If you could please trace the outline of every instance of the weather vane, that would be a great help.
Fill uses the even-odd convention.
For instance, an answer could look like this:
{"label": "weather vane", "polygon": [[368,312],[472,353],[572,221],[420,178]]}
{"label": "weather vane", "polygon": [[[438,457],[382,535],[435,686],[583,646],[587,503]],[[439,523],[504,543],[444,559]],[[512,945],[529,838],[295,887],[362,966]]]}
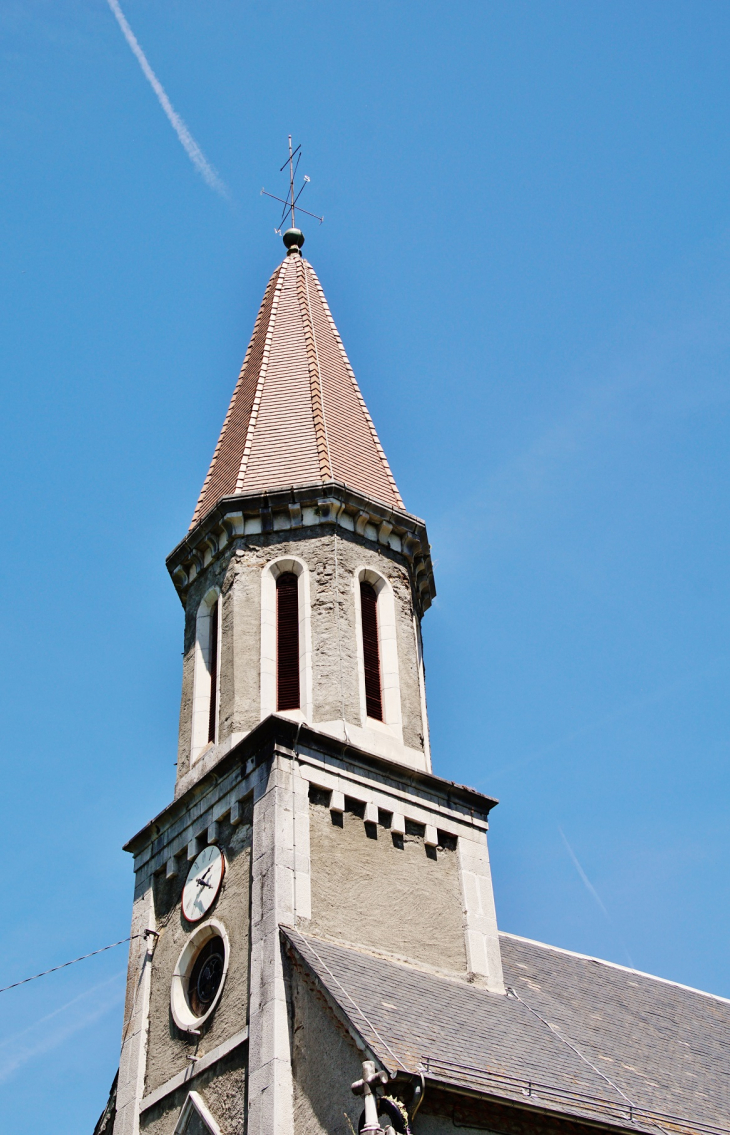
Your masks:
{"label": "weather vane", "polygon": [[289,165],[289,190],[286,200],[274,195],[262,188],[261,193],[279,202],[284,206],[281,218],[275,232],[280,235],[287,213],[290,213],[291,229],[296,229],[296,210],[315,219],[321,224],[324,218],[308,211],[297,205],[299,198],[311,179],[305,174],[303,178],[303,184],[295,195],[295,180],[301,157],[301,143],[292,151],[292,137],[288,136],[289,156],[280,169],[280,173]]}

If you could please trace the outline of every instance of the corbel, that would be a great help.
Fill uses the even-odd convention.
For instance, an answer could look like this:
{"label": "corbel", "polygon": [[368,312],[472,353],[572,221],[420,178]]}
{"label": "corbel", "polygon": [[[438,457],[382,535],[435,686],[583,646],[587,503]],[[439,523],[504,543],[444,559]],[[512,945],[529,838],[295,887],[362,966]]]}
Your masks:
{"label": "corbel", "polygon": [[434,847],[438,847],[438,835],[437,828],[433,825],[427,824],[425,825],[424,844],[427,846]]}
{"label": "corbel", "polygon": [[378,538],[379,542],[385,545],[388,545],[388,541],[390,534],[393,530],[393,525],[384,519],[380,525],[378,531]]}
{"label": "corbel", "polygon": [[328,522],[336,523],[340,512],[344,509],[344,504],[335,498],[320,498],[317,502],[317,509],[323,521]]}
{"label": "corbel", "polygon": [[412,561],[421,548],[421,541],[411,533],[406,533],[402,541],[402,546],[407,557]]}
{"label": "corbel", "polygon": [[205,548],[206,544],[210,551],[210,561],[217,555],[219,548],[218,540],[212,531],[209,531],[206,535],[200,545]]}
{"label": "corbel", "polygon": [[288,504],[291,527],[296,528],[302,526],[302,509],[300,504],[296,502]]}
{"label": "corbel", "polygon": [[172,576],[173,581],[176,587],[181,590],[184,589],[188,582],[188,574],[182,565],[178,565],[175,569]]}
{"label": "corbel", "polygon": [[370,520],[369,514],[363,511],[360,511],[357,516],[355,522],[355,530],[358,535],[364,536],[366,527]]}
{"label": "corbel", "polygon": [[222,521],[222,525],[229,539],[233,539],[237,535],[242,535],[244,530],[243,512],[230,513],[223,517]]}

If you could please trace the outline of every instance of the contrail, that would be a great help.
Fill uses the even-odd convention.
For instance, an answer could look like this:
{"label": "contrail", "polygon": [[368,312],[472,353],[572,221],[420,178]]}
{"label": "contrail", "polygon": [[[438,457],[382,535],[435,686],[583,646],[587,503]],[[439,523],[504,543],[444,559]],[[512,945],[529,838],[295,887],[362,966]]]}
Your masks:
{"label": "contrail", "polygon": [[587,889],[594,899],[608,921],[612,921],[606,908],[597,891],[588,878],[566,837],[561,827],[558,824],[558,830],[573,863],[577,870],[580,877]]}
{"label": "contrail", "polygon": [[[573,863],[580,877],[586,888],[597,904],[614,931],[618,933],[617,928],[615,924],[596,889],[590,881],[565,835],[561,826],[558,824],[558,830]],[[634,968],[633,962],[629,953],[619,934],[619,939],[629,962],[629,967]]]}
{"label": "contrail", "polygon": [[621,948],[626,955],[631,969],[633,969],[633,962],[619,931],[618,927],[604,905],[603,900],[580,865],[578,857],[571,847],[567,837],[559,824],[557,828],[561,835],[566,848],[576,870],[585,884],[588,892],[596,901],[603,911],[606,918],[606,922],[612,926],[615,934],[618,934],[621,944]]}
{"label": "contrail", "polygon": [[116,19],[129,46],[137,59],[142,71],[152,87],[162,108],[190,159],[207,184],[226,199],[230,199],[230,192],[215,170],[208,161],[184,122],[174,109],[164,89],[152,69],[142,49],[124,15],[117,0],[107,0],[109,6]]}

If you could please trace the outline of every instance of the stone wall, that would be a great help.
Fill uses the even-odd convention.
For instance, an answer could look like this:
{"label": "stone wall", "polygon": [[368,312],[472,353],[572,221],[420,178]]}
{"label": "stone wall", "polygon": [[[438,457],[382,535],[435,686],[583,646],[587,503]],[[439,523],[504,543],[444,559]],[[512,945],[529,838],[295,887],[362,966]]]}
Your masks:
{"label": "stone wall", "polygon": [[200,1038],[193,1038],[175,1025],[170,1008],[170,990],[174,967],[187,939],[194,928],[182,917],[181,896],[188,865],[182,863],[179,875],[167,880],[163,872],[154,877],[154,899],[156,922],[159,935],[152,963],[149,1015],[148,1051],[144,1094],[147,1095],[189,1066],[188,1056],[203,1056],[246,1027],[247,1017],[251,857],[251,829],[250,820],[235,827],[221,822],[220,845],[225,855],[227,864],[221,892],[206,917],[214,917],[223,922],[231,943],[228,973],[220,1000],[211,1017],[202,1027]]}
{"label": "stone wall", "polygon": [[[410,760],[426,767],[426,737],[413,595],[407,562],[402,555],[343,529],[326,531],[325,527],[305,529],[297,539],[289,532],[254,535],[238,541],[230,553],[222,556],[192,583],[187,598],[178,764],[178,779],[190,770],[191,724],[197,611],[203,598],[213,586],[222,591],[219,744],[234,735],[243,736],[261,721],[261,582],[263,569],[274,560],[289,556],[302,560],[309,571],[312,654],[312,724],[337,722],[343,719],[356,728],[369,727],[371,748],[381,740],[377,726],[361,718],[354,577],[359,568],[368,567],[386,577],[392,587],[395,607],[402,736],[395,744],[414,753]],[[367,737],[357,736],[352,742],[366,746]],[[398,757],[396,750],[382,754]]]}
{"label": "stone wall", "polygon": [[312,921],[301,926],[303,931],[392,954],[450,972],[465,973],[467,969],[456,841],[443,840],[451,846],[426,847],[419,825],[407,824],[405,836],[396,835],[381,823],[364,823],[364,809],[352,800],[344,813],[330,812],[325,796],[314,791],[310,800],[310,844]]}
{"label": "stone wall", "polygon": [[[484,828],[491,800],[431,777],[357,753],[324,734],[274,715],[203,775],[196,778],[126,846],[135,855],[136,897],[132,933],[155,927],[160,938],[135,938],[131,951],[115,1135],[138,1135],[137,1107],[145,1099],[140,1129],[153,1135],[171,1135],[189,1089],[199,1091],[225,1135],[247,1129],[251,1135],[291,1135],[291,1130],[341,1132],[327,1101],[345,1098],[349,1116],[358,1117],[360,1102],[349,1097],[349,1084],[359,1076],[360,1055],[318,991],[297,1008],[286,992],[279,926],[285,926],[386,954],[471,981],[490,975],[474,966],[469,936],[485,930],[485,895],[492,901]],[[219,1003],[197,1039],[179,1031],[170,1017],[170,986],[175,965],[191,929],[181,917],[180,899],[192,856],[209,840],[220,843],[228,864],[221,893],[208,914],[224,924],[232,947],[228,975]],[[183,1084],[183,1075],[194,1067],[189,1055],[211,1060]],[[229,563],[228,576],[235,592],[235,563]],[[290,1054],[299,1062],[295,1088]]]}
{"label": "stone wall", "polygon": [[242,1135],[245,1130],[247,1049],[244,1045],[219,1062],[210,1070],[197,1077],[187,1085],[168,1095],[158,1104],[143,1113],[140,1122],[140,1135],[172,1135],[189,1091],[192,1088],[201,1095],[224,1135]]}
{"label": "stone wall", "polygon": [[233,632],[233,612],[230,600],[230,589],[234,576],[229,570],[231,555],[222,557],[198,578],[190,589],[186,607],[184,634],[183,667],[178,752],[178,779],[190,769],[192,734],[192,717],[195,659],[196,623],[198,610],[203,599],[212,588],[216,588],[222,593],[221,624],[221,658],[219,731],[220,737],[226,736],[233,726],[237,669],[232,651],[235,638]]}
{"label": "stone wall", "polygon": [[[350,1036],[334,1017],[320,994],[311,988],[295,968],[290,973],[290,1012],[292,1043],[292,1068],[294,1083],[294,1135],[352,1135],[352,1130],[357,1131],[359,1117],[363,1107],[362,1101],[352,1094],[349,1086],[362,1075],[360,1056]],[[352,1126],[348,1125],[346,1114]]]}

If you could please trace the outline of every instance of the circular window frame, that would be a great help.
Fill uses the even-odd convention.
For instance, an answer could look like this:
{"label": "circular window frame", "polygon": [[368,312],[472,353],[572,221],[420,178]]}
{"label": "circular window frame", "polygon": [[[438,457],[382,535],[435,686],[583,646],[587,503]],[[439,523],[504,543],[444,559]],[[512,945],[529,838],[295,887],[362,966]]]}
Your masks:
{"label": "circular window frame", "polygon": [[[230,945],[228,935],[222,923],[216,919],[211,919],[197,926],[190,935],[179,956],[173,972],[170,1000],[171,1012],[176,1025],[184,1032],[192,1032],[198,1030],[210,1017],[215,1010],[222,994],[228,972],[230,956]],[[222,939],[224,947],[224,966],[219,987],[211,1004],[203,1016],[196,1016],[190,1005],[187,992],[187,984],[200,951],[210,939],[217,936]]]}

